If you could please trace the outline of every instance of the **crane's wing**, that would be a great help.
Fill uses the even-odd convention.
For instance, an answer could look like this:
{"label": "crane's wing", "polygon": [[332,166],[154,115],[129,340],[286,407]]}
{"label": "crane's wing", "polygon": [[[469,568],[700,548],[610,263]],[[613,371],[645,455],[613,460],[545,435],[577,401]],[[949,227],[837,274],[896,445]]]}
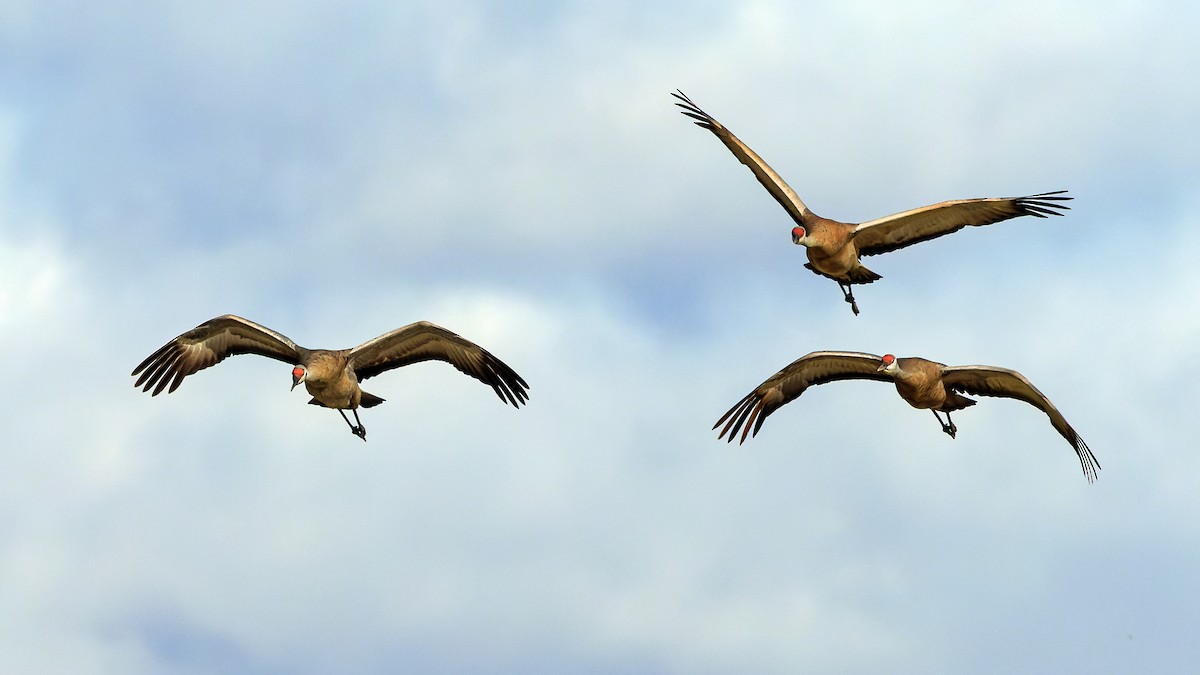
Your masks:
{"label": "crane's wing", "polygon": [[736,157],[752,171],[758,180],[783,207],[797,223],[803,223],[803,217],[810,212],[807,207],[793,190],[766,162],[721,124],[697,106],[680,91],[670,94],[680,100],[676,105],[683,109],[683,114],[696,120],[695,124],[710,131],[717,136]]}
{"label": "crane's wing", "polygon": [[158,395],[169,385],[168,393],[175,391],[185,377],[220,362],[228,356],[251,353],[294,364],[300,361],[300,352],[305,351],[285,336],[249,320],[233,315],[224,315],[210,320],[175,338],[150,355],[132,371],[131,376],[141,375],[135,382],[135,387],[143,386],[143,391],[153,390],[152,395]]}
{"label": "crane's wing", "polygon": [[506,364],[478,345],[448,330],[429,322],[421,321],[399,328],[356,347],[349,352],[349,364],[360,381],[389,370],[427,360],[437,360],[449,363],[461,372],[491,386],[501,399],[518,407],[528,399],[528,384]]}
{"label": "crane's wing", "polygon": [[713,428],[725,424],[719,435],[719,439],[728,434],[727,442],[731,442],[739,430],[743,431],[739,444],[745,441],[748,434],[756,436],[764,421],[774,410],[798,397],[810,386],[839,380],[870,379],[890,382],[893,378],[887,373],[877,372],[882,358],[872,354],[852,352],[821,351],[808,354],[795,361],[765,381],[737,403],[717,421]]}
{"label": "crane's wing", "polygon": [[1064,195],[1066,190],[1013,198],[983,198],[948,201],[903,212],[857,225],[851,234],[861,256],[869,256],[888,252],[955,232],[967,226],[983,226],[1022,216],[1030,215],[1041,218],[1063,215],[1062,211],[1070,208],[1061,202],[1073,199]]}
{"label": "crane's wing", "polygon": [[1086,444],[1047,397],[1038,390],[1028,379],[1018,372],[998,367],[972,365],[968,366],[947,367],[943,369],[943,385],[952,390],[969,394],[1010,398],[1026,402],[1042,410],[1050,419],[1053,426],[1073,447],[1081,463],[1083,471],[1089,482],[1097,478],[1100,465]]}

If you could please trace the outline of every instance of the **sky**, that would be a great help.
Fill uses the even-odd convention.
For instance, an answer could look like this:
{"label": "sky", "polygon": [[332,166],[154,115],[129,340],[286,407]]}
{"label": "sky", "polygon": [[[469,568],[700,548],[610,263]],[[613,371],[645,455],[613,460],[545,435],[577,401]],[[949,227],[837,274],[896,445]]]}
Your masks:
{"label": "sky", "polygon": [[[1200,396],[1199,293],[1200,133],[1196,4],[1176,1],[851,2],[346,2],[82,3],[11,0],[0,6],[0,300],[0,406],[0,672],[84,674],[485,673],[1191,673],[1200,658],[1200,504],[1193,404]],[[251,318],[309,347],[347,348],[415,320],[431,320],[483,345],[530,382],[529,406],[516,410],[443,363],[417,364],[368,381],[387,404],[363,412],[369,443],[352,436],[335,412],[306,405],[285,364],[243,355],[189,378],[175,394],[153,398],[132,387],[131,369],[172,337],[225,312]],[[806,271],[786,214],[717,140],[679,114],[668,93],[680,88],[764,157],[818,215],[855,222],[949,199],[1071,190],[1066,218],[1010,220],[869,259],[882,281],[855,290],[863,314],[852,316],[834,284]],[[881,382],[827,383],[779,410],[745,446],[718,442],[712,423],[763,379],[812,350],[853,350],[1019,369],[1049,396],[1093,450],[1104,470],[1088,485],[1070,448],[1038,410],[1017,401],[987,399],[955,416],[957,440]]]}

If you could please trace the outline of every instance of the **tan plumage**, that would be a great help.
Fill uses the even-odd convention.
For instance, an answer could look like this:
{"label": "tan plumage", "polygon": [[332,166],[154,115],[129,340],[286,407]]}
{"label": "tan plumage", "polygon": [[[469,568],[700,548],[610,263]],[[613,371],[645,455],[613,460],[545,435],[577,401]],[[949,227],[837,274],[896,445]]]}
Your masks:
{"label": "tan plumage", "polygon": [[1042,218],[1059,214],[1070,208],[1060,202],[1072,199],[1060,191],[1010,198],[984,198],[946,201],[858,224],[841,222],[821,217],[811,212],[795,192],[767,163],[719,122],[697,106],[680,91],[671,94],[680,101],[675,104],[699,126],[712,132],[754,175],[797,224],[793,231],[793,242],[805,246],[809,262],[805,266],[815,273],[837,281],[854,313],[859,313],[851,288],[854,284],[872,283],[882,277],[862,265],[860,257],[885,253],[955,232],[967,226],[982,226],[1026,215]]}
{"label": "tan plumage", "polygon": [[[157,395],[166,389],[168,393],[175,391],[186,377],[236,354],[255,354],[297,365],[293,372],[293,388],[302,382],[313,398],[309,403],[339,410],[352,432],[365,440],[365,430],[358,418],[357,407],[371,408],[385,400],[360,389],[359,382],[385,371],[427,360],[446,361],[460,371],[490,386],[500,398],[516,407],[527,401],[527,383],[513,370],[482,347],[437,325],[422,321],[397,329],[348,350],[305,349],[279,333],[239,316],[225,315],[210,320],[175,338],[154,352],[132,371],[136,386]],[[353,410],[357,426],[351,423],[342,410]]]}
{"label": "tan plumage", "polygon": [[[955,438],[957,428],[950,419],[950,413],[976,404],[962,394],[1013,398],[1030,404],[1045,412],[1054,427],[1074,448],[1088,482],[1096,479],[1100,466],[1088,447],[1047,397],[1019,372],[998,367],[974,365],[953,367],[916,357],[898,359],[889,354],[882,357],[860,352],[820,351],[805,355],[766,380],[736,404],[718,420],[713,429],[724,425],[718,437],[731,441],[741,431],[740,443],[757,434],[767,416],[783,405],[799,397],[808,387],[834,381],[864,379],[894,382],[900,396],[915,408],[932,410],[946,433]],[[942,422],[939,411],[946,413],[946,421]]]}

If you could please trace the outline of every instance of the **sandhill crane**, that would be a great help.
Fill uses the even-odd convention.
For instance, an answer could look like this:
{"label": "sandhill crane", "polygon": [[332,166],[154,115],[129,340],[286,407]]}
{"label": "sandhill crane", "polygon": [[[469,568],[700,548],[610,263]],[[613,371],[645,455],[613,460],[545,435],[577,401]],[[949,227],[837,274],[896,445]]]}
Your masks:
{"label": "sandhill crane", "polygon": [[[961,394],[1013,398],[1030,404],[1045,412],[1054,427],[1074,448],[1088,482],[1095,480],[1100,466],[1089,448],[1045,395],[1019,372],[998,367],[974,365],[952,367],[921,358],[897,358],[890,354],[882,356],[856,352],[820,351],[805,355],[766,380],[736,404],[718,420],[713,429],[725,424],[718,437],[731,442],[741,429],[740,443],[757,434],[767,416],[783,405],[797,398],[810,386],[841,380],[868,379],[894,382],[899,395],[913,407],[932,410],[944,432],[954,438],[958,429],[950,419],[950,413],[974,405],[975,401]],[[938,411],[946,413],[946,422],[942,421]]]}
{"label": "sandhill crane", "polygon": [[[177,389],[185,377],[218,363],[230,355],[251,353],[293,364],[292,389],[303,383],[311,396],[310,404],[337,409],[354,435],[367,440],[357,409],[376,406],[385,400],[361,389],[358,382],[389,370],[427,360],[446,361],[460,371],[492,387],[501,400],[518,407],[527,400],[527,383],[512,369],[480,346],[432,323],[421,321],[389,332],[348,350],[307,349],[299,346],[286,336],[246,319],[232,315],[224,315],[210,320],[176,337],[149,356],[132,371],[133,376],[140,374],[134,385],[156,396],[166,388],[169,394]],[[345,412],[347,408],[353,412],[355,423],[351,423]]]}
{"label": "sandhill crane", "polygon": [[720,123],[697,106],[682,91],[672,92],[683,114],[695,120],[695,124],[712,132],[744,164],[748,166],[757,179],[782,206],[797,224],[792,230],[793,243],[806,247],[808,263],[804,266],[817,274],[835,280],[855,315],[860,314],[851,285],[872,283],[882,277],[862,265],[860,257],[881,254],[955,232],[967,226],[982,226],[1026,215],[1042,218],[1060,215],[1070,207],[1060,203],[1071,199],[1064,190],[1011,198],[980,198],[948,201],[907,211],[858,224],[840,222],[815,215],[782,178],[752,150]]}

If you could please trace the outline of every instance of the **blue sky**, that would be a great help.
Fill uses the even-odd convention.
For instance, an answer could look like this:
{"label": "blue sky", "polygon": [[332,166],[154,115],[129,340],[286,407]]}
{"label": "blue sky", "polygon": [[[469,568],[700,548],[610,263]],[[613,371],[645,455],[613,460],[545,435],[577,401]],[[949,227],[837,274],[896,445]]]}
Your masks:
{"label": "blue sky", "polygon": [[[14,0],[0,8],[0,342],[6,352],[0,436],[0,663],[5,671],[49,673],[602,672],[670,673],[813,672],[1191,672],[1200,655],[1192,628],[1199,624],[1200,507],[1192,405],[1200,391],[1196,210],[1200,207],[1196,9],[1185,2],[876,3],[477,3],[182,3],[85,5]],[[310,347],[345,348],[415,320],[432,320],[484,345],[530,381],[530,404],[518,412],[443,364],[414,365],[370,381],[387,404],[363,413],[371,441],[363,445],[332,412],[305,405],[282,363],[242,356],[191,378],[173,395],[151,398],[132,387],[129,370],[170,337],[223,312],[250,317]],[[863,314],[852,317],[833,284],[804,270],[788,217],[716,139],[678,114],[668,93],[679,87],[770,161],[817,214],[855,222],[946,199],[1069,190],[1076,199],[1067,218],[1008,221],[871,259],[883,280],[856,292]],[[1048,394],[1105,467],[1094,486],[1042,414],[1018,402],[986,399],[958,416],[956,441],[878,382],[818,386],[779,412],[742,448],[718,442],[710,425],[751,388],[795,358],[815,349],[857,350],[1017,368]]]}

